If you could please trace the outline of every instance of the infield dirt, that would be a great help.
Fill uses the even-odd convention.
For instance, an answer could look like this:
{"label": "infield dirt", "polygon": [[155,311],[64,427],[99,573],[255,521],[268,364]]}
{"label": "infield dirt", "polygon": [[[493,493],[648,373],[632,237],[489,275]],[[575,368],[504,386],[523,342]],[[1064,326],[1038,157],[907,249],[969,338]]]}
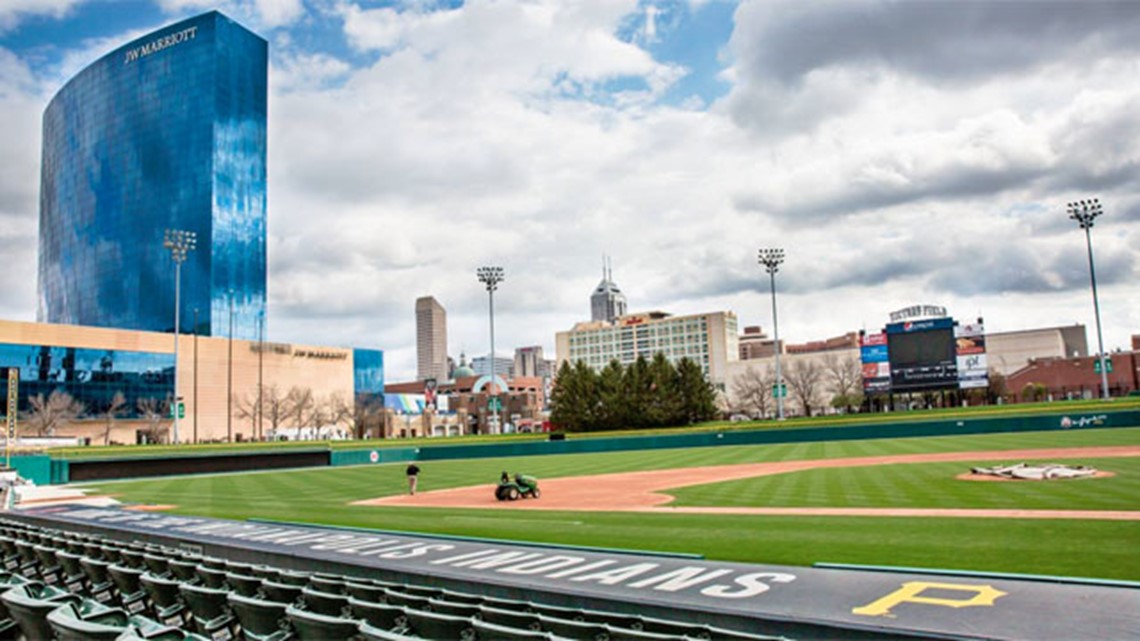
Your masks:
{"label": "infield dirt", "polygon": [[1140,511],[1098,511],[872,508],[777,508],[671,507],[665,505],[674,499],[665,491],[675,488],[815,469],[964,461],[1005,461],[1129,457],[1140,457],[1140,446],[941,453],[791,461],[673,469],[547,479],[541,479],[542,499],[501,502],[494,498],[494,484],[489,484],[377,498],[352,503],[356,505],[422,507],[632,512],[638,511],[717,514],[950,517],[1140,520]]}

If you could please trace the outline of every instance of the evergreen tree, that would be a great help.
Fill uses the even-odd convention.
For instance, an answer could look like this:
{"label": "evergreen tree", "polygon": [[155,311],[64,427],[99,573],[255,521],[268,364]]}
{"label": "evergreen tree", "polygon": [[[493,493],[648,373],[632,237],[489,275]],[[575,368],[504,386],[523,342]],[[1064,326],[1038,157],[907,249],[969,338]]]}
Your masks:
{"label": "evergreen tree", "polygon": [[652,387],[652,380],[649,370],[649,365],[643,355],[639,355],[637,359],[625,369],[623,380],[623,386],[625,426],[630,429],[637,429],[653,426],[650,420],[653,396]]}
{"label": "evergreen tree", "polygon": [[628,416],[628,405],[624,391],[623,382],[624,369],[618,360],[614,357],[601,372],[598,378],[598,391],[599,403],[597,415],[598,429],[622,429],[626,424]]}
{"label": "evergreen tree", "polygon": [[654,426],[663,427],[678,425],[684,423],[684,415],[677,371],[675,367],[666,357],[663,352],[657,352],[649,368],[650,372],[652,395],[652,404],[649,414],[649,423]]}
{"label": "evergreen tree", "polygon": [[684,424],[691,424],[714,419],[718,412],[716,404],[716,391],[712,384],[706,379],[699,365],[687,357],[681,360],[677,367],[680,396],[682,400]]}
{"label": "evergreen tree", "polygon": [[568,361],[564,361],[557,374],[551,396],[551,421],[560,428],[568,432],[577,432],[584,431],[588,412],[586,405],[588,401],[585,387],[578,376],[579,370]]}

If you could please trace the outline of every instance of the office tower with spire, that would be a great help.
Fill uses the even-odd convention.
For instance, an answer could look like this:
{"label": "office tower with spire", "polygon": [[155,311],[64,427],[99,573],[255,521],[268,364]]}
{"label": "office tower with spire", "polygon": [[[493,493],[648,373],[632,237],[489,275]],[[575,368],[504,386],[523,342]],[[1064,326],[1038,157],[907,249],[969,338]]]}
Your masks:
{"label": "office tower with spire", "polygon": [[448,380],[447,332],[446,327],[446,312],[443,306],[431,296],[417,298],[415,306],[416,318],[417,353],[417,379],[424,380],[435,378],[439,383]]}
{"label": "office tower with spire", "polygon": [[603,278],[596,288],[591,296],[591,321],[598,321],[611,322],[627,313],[627,302],[625,296],[613,281],[612,276],[612,264],[608,263],[608,258],[603,257]]}

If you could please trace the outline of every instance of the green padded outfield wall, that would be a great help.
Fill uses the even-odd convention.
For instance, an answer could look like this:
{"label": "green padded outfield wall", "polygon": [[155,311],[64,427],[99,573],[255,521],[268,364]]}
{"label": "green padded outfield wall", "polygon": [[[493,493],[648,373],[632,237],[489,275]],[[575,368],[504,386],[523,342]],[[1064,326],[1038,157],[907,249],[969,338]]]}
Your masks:
{"label": "green padded outfield wall", "polygon": [[[523,456],[553,454],[606,452],[648,449],[699,447],[719,445],[744,445],[956,435],[1140,426],[1140,410],[1115,412],[1079,412],[1041,416],[920,421],[840,427],[740,430],[688,434],[591,438],[587,436],[558,441],[532,441],[463,445],[434,445],[418,448],[417,460],[437,460]],[[368,450],[350,450],[367,454]]]}

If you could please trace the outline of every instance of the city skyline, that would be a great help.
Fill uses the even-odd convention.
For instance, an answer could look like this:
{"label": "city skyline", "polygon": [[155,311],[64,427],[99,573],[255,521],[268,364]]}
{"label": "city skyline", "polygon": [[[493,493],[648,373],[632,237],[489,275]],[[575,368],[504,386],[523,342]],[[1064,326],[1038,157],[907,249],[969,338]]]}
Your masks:
{"label": "city skyline", "polygon": [[[890,311],[914,304],[941,304],[956,318],[985,317],[988,331],[1094,322],[1083,234],[1066,216],[1066,202],[1099,196],[1105,211],[1092,232],[1106,349],[1125,348],[1140,329],[1140,199],[1136,195],[1140,90],[1135,53],[1140,37],[1140,5],[1118,2],[962,3],[832,3],[614,0],[601,3],[393,2],[376,7],[320,0],[240,1],[122,0],[112,12],[94,1],[57,0],[0,7],[0,111],[7,133],[0,145],[0,256],[11,270],[35,273],[41,128],[44,108],[66,79],[125,41],[214,7],[269,41],[269,340],[384,349],[388,380],[411,380],[417,368],[413,301],[428,292],[448,306],[449,352],[487,354],[486,293],[471,276],[478,265],[501,264],[510,276],[495,294],[498,352],[539,344],[552,354],[555,334],[589,318],[599,256],[612,255],[631,313],[661,309],[678,315],[733,310],[743,325],[771,326],[767,279],[753,258],[758,247],[782,247],[787,255],[778,280],[781,339],[792,344],[885,325]],[[9,278],[0,296],[0,319],[34,320],[35,280]]]}

